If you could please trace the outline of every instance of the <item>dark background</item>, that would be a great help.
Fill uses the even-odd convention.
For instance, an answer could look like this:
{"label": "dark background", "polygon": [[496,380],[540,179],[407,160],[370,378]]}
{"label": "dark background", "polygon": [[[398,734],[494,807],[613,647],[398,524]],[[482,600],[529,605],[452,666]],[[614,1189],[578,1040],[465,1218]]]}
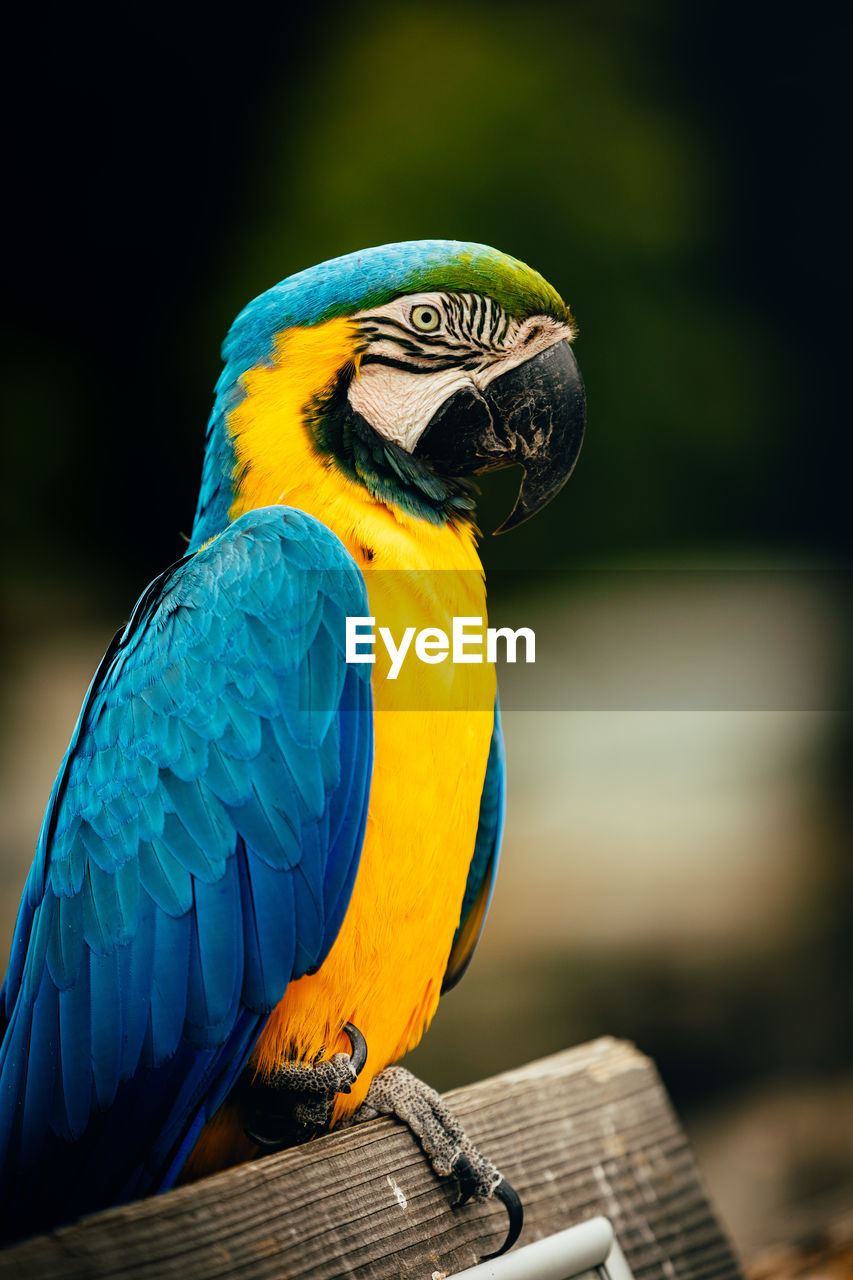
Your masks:
{"label": "dark background", "polygon": [[202,434],[221,341],[236,311],[259,291],[302,266],[370,243],[438,235],[491,242],[536,265],[564,293],[579,318],[593,426],[569,507],[518,536],[515,554],[557,555],[555,529],[586,554],[673,542],[755,542],[833,552],[849,529],[846,474],[838,459],[847,420],[846,339],[848,227],[843,195],[847,43],[833,5],[813,4],[796,24],[781,9],[745,4],[575,3],[390,6],[251,6],[227,27],[203,9],[147,5],[97,19],[77,7],[43,10],[10,41],[7,130],[12,152],[6,201],[8,472],[4,507],[15,557],[28,571],[76,568],[81,552],[134,581],[158,571],[191,521]]}
{"label": "dark background", "polygon": [[[577,351],[589,390],[589,438],[566,496],[516,535],[484,544],[487,568],[740,564],[808,570],[846,562],[849,534],[848,217],[846,204],[848,39],[835,5],[812,3],[792,22],[783,9],[748,4],[606,3],[449,4],[248,6],[221,22],[212,9],[144,6],[104,14],[46,6],[7,30],[4,362],[6,606],[4,742],[11,816],[3,883],[11,919],[52,777],[99,650],[148,579],[174,559],[190,526],[220,340],[238,309],[263,288],[311,263],[376,242],[440,236],[489,242],[535,265],[568,299],[581,325]],[[797,1131],[771,1161],[787,1171],[733,1227],[747,1249],[783,1233],[791,1207],[843,1194],[853,1172],[831,1138],[851,1122],[849,730],[827,701],[802,723],[761,740],[794,742],[766,811],[800,796],[803,834],[775,876],[773,826],[761,827],[767,855],[750,890],[757,903],[794,868],[791,894],[756,932],[726,923],[726,896],[698,948],[670,939],[680,902],[658,902],[671,873],[649,874],[647,916],[636,937],[601,931],[536,954],[512,944],[511,902],[497,895],[494,927],[471,974],[471,1005],[440,1016],[422,1054],[436,1084],[450,1084],[602,1032],[635,1037],[656,1059],[706,1158],[714,1190],[736,1218],[733,1172],[771,1133]],[[591,915],[610,911],[605,889],[585,886],[583,867],[599,859],[598,834],[578,835],[561,889]],[[508,508],[513,478],[498,476],[483,495],[483,527],[492,529]],[[600,804],[615,803],[633,767],[602,755]],[[672,763],[662,760],[650,820],[666,843]],[[568,719],[557,735],[577,755],[587,728]],[[713,855],[696,852],[696,891],[714,880]],[[523,827],[510,823],[506,862],[526,856]],[[537,1026],[517,1022],[534,988],[543,995]],[[777,616],[797,636],[803,618],[795,597]],[[475,1051],[463,1043],[474,1009],[486,1010]],[[520,768],[516,813],[535,803]],[[706,790],[709,821],[732,796]],[[507,726],[511,761],[525,733]],[[803,669],[824,650],[803,641]],[[611,626],[631,629],[617,599]],[[763,747],[748,758],[760,775]]]}

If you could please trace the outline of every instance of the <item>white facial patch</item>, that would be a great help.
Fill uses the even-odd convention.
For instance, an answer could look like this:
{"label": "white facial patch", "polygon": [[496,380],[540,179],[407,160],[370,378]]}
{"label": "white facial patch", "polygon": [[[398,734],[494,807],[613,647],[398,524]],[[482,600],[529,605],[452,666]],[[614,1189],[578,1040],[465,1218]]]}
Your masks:
{"label": "white facial patch", "polygon": [[348,390],[351,406],[378,432],[411,453],[427,426],[444,403],[459,390],[472,387],[482,390],[492,381],[560,341],[574,338],[572,326],[545,315],[533,316],[520,323],[509,316],[491,299],[469,294],[420,293],[403,296],[383,306],[358,313],[353,319],[360,322],[367,346],[358,372]]}
{"label": "white facial patch", "polygon": [[443,370],[435,373],[423,374],[377,364],[362,368],[349,385],[349,399],[352,406],[374,429],[409,452],[413,450],[426,427],[442,404],[461,388],[472,385],[470,377],[462,370]]}

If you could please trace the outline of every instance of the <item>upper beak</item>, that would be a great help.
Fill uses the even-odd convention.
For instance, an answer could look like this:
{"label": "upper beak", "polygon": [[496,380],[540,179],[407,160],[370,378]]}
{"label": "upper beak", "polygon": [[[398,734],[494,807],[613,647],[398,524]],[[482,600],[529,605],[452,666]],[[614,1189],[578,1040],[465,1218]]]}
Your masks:
{"label": "upper beak", "polygon": [[585,398],[583,384],[571,346],[563,339],[493,380],[481,391],[473,387],[458,391],[441,406],[421,436],[414,452],[445,473],[459,475],[484,472],[519,463],[524,472],[517,500],[509,516],[495,532],[500,534],[524,522],[544,507],[563,487],[572,471],[580,451],[585,425]]}

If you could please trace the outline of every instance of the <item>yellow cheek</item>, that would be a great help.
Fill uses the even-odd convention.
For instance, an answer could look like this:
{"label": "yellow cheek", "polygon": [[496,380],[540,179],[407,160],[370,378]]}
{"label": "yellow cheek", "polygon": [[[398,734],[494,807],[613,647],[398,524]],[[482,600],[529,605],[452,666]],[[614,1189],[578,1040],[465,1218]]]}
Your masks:
{"label": "yellow cheek", "polygon": [[228,417],[228,426],[235,445],[238,488],[230,514],[232,520],[245,511],[266,504],[289,501],[294,490],[321,477],[325,464],[318,456],[304,424],[305,410],[349,365],[358,365],[358,327],[350,320],[342,318],[311,327],[288,329],[276,337],[271,364],[247,371],[240,380],[243,398]]}

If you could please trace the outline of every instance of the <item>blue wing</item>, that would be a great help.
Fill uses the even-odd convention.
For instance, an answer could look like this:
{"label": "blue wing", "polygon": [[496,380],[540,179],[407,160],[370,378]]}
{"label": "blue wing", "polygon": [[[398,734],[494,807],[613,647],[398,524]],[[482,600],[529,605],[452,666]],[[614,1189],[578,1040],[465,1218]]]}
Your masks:
{"label": "blue wing", "polygon": [[19,914],[0,1010],[6,1028],[0,1049],[0,1203],[14,1235],[171,1185],[198,1133],[238,1075],[266,1018],[290,980],[318,967],[335,939],[348,903],[363,839],[372,765],[371,667],[343,661],[344,617],[369,613],[362,575],[340,542],[313,517],[273,506],[249,513],[150,585],[98,669],[53,790]]}
{"label": "blue wing", "polygon": [[456,985],[468,967],[481,934],[491,901],[499,860],[505,816],[505,755],[499,706],[496,698],[493,731],[480,808],[477,834],[460,916],[460,922],[455,935],[442,986],[442,994]]}

